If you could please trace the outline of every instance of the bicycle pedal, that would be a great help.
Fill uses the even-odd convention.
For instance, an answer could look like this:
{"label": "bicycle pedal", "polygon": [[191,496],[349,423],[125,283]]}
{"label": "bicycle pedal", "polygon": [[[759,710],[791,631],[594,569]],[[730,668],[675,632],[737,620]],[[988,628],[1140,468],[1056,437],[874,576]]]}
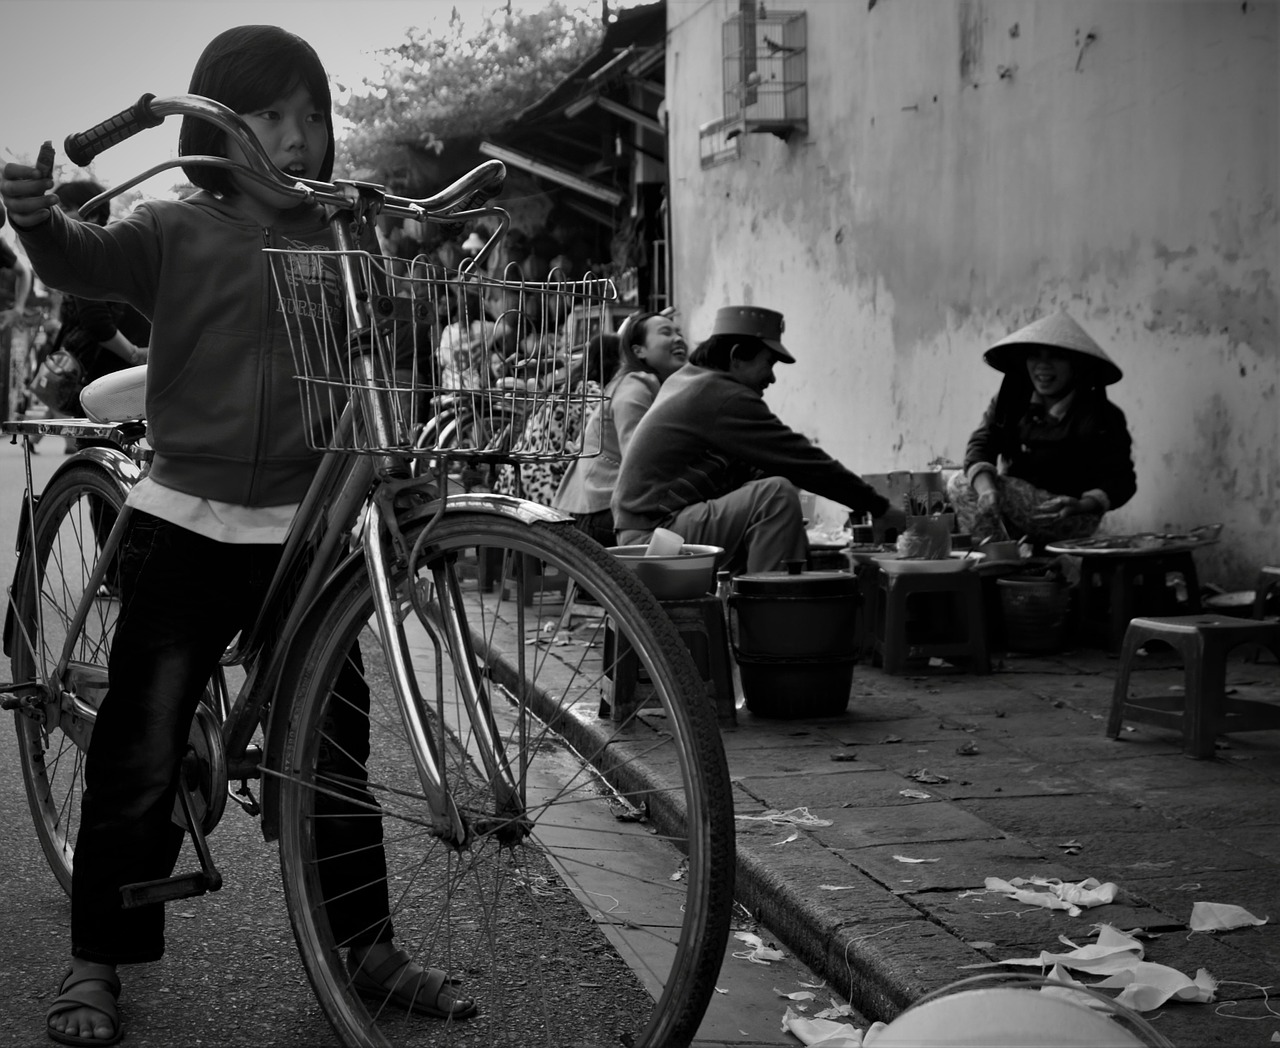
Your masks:
{"label": "bicycle pedal", "polygon": [[220,889],[222,885],[221,875],[216,870],[209,874],[201,872],[124,885],[120,888],[123,908],[128,909],[202,895]]}

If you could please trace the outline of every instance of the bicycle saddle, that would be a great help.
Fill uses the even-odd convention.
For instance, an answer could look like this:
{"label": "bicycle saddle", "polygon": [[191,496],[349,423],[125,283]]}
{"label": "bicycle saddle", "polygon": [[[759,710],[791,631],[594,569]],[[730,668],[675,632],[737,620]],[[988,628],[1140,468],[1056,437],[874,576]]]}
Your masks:
{"label": "bicycle saddle", "polygon": [[91,382],[81,391],[81,405],[87,418],[97,423],[114,423],[145,419],[146,365],[142,364],[110,373]]}

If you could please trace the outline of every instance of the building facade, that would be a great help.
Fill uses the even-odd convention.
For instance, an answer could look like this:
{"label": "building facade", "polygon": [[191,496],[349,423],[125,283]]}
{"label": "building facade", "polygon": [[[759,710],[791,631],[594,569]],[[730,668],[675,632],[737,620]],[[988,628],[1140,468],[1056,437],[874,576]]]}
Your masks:
{"label": "building facade", "polygon": [[1103,522],[1108,532],[1175,531],[1222,521],[1223,541],[1200,556],[1202,577],[1234,588],[1250,584],[1257,566],[1280,559],[1280,338],[1277,334],[1280,248],[1280,3],[1229,0],[793,0],[786,9],[740,0],[667,0],[666,100],[672,283],[690,338],[705,337],[717,306],[742,301],[781,309],[797,365],[782,368],[768,398],[780,414],[858,472],[883,472],[962,460],[966,441],[999,382],[980,355],[995,340],[1047,311],[1066,307],[1126,372],[1110,393],[1130,421],[1139,486],[1137,497]]}

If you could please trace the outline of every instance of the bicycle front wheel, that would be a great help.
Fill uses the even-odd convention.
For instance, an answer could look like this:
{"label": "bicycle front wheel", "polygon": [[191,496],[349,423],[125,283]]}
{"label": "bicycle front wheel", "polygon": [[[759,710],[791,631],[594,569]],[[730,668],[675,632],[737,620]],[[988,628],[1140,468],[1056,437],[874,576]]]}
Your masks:
{"label": "bicycle front wheel", "polygon": [[[106,470],[87,463],[73,465],[57,476],[41,496],[34,518],[33,535],[27,535],[14,584],[12,634],[8,639],[14,682],[42,685],[44,701],[19,709],[15,715],[22,775],[37,833],[47,861],[65,892],[71,892],[72,857],[83,789],[83,766],[94,717],[107,685],[107,662],[119,610],[119,589],[112,571],[92,596],[86,620],[67,646],[76,610],[87,590],[97,557],[123,504],[126,492]],[[55,671],[64,649],[71,653],[66,672],[60,679]]]}
{"label": "bicycle front wheel", "polygon": [[[352,572],[322,613],[300,669],[289,731],[280,812],[282,864],[290,915],[309,976],[329,1019],[346,1045],[687,1045],[697,1031],[723,957],[732,905],[733,823],[728,773],[713,711],[687,650],[661,608],[634,575],[569,524],[527,523],[486,514],[453,512],[434,526],[414,566],[391,580],[401,633],[452,801],[468,837],[448,844],[435,828],[393,685],[366,572]],[[415,964],[445,970],[478,1005],[480,1014],[463,1023],[409,1015],[385,994],[354,985],[344,945],[392,933]],[[626,651],[650,698],[638,713],[621,722],[599,716]],[[486,718],[473,716],[460,696],[475,681]],[[510,776],[487,772],[486,750],[498,753]],[[462,632],[450,635],[444,606],[457,606]],[[369,732],[368,757],[352,718]],[[374,881],[377,898],[354,901]]]}

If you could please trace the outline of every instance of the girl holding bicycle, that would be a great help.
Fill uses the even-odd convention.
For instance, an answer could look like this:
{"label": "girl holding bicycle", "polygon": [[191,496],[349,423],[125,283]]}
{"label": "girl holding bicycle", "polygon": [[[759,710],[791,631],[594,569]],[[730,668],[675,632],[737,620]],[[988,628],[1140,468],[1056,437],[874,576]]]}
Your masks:
{"label": "girl holding bicycle", "polygon": [[[224,169],[189,164],[185,173],[202,191],[181,202],[150,202],[105,228],[69,221],[58,211],[50,180],[24,164],[5,165],[2,199],[38,274],[50,285],[76,295],[127,301],[153,320],[153,348],[148,364],[147,409],[153,468],[128,496],[134,515],[121,552],[122,606],[109,664],[109,687],[94,725],[74,864],[71,968],[48,1014],[48,1036],[62,1044],[102,1045],[120,1040],[118,965],[157,960],[165,949],[163,904],[123,909],[120,887],[168,877],[176,862],[184,833],[171,822],[177,774],[196,707],[224,649],[260,609],[291,520],[320,458],[308,448],[283,319],[285,313],[341,309],[332,296],[337,279],[320,264],[296,266],[283,298],[272,292],[263,246],[330,247],[329,231],[318,206],[296,203]],[[353,647],[337,725],[345,745],[330,760],[351,783],[348,799],[328,797],[320,876],[333,903],[328,912],[356,985],[386,995],[406,1009],[448,1019],[468,1018],[477,1010],[442,970],[421,968],[392,943],[380,820],[366,817],[375,800],[361,784],[368,745],[368,697]],[[206,47],[193,74],[190,91],[222,102],[244,117],[273,163],[293,178],[329,179],[334,155],[330,92],[324,68],[310,44],[275,26],[245,26],[223,32]],[[187,117],[179,139],[180,155],[239,156],[215,127]]]}

